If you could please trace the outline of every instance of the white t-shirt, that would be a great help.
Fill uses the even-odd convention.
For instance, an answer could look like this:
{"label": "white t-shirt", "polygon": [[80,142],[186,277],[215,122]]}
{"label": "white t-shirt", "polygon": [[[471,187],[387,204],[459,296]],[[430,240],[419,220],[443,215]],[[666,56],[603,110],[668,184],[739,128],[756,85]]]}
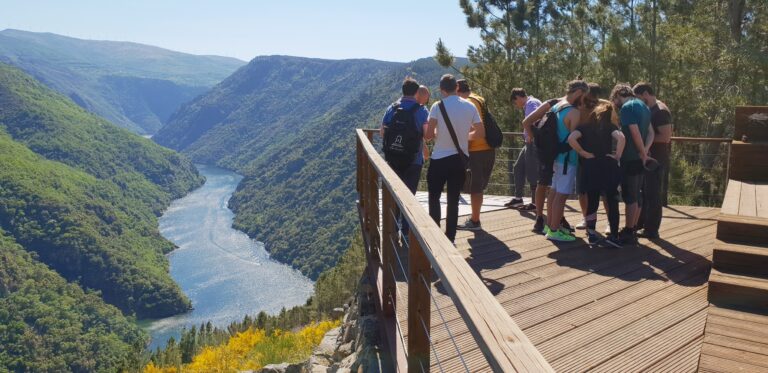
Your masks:
{"label": "white t-shirt", "polygon": [[[456,95],[452,95],[443,99],[447,112],[452,124],[460,146],[465,155],[469,155],[468,146],[468,137],[472,124],[481,123],[481,118],[474,104]],[[428,119],[437,119],[437,134],[435,140],[435,144],[431,155],[431,159],[439,159],[458,154],[449,132],[439,106],[439,101],[432,105]]]}

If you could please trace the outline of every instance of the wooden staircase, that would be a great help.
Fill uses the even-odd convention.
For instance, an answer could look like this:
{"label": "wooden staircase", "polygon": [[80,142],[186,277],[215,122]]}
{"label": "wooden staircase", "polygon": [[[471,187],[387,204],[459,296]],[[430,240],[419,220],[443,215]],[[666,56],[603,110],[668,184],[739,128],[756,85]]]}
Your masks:
{"label": "wooden staircase", "polygon": [[699,363],[699,372],[768,372],[768,107],[736,107],[735,133],[729,160],[729,180],[717,226],[717,236],[713,253],[712,268],[709,279],[708,298],[710,303]]}

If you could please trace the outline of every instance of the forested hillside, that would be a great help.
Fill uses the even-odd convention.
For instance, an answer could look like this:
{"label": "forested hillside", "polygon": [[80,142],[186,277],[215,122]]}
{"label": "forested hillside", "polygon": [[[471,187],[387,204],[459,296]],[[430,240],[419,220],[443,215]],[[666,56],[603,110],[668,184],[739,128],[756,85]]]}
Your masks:
{"label": "forested hillside", "polygon": [[407,64],[365,60],[326,60],[278,56],[258,57],[209,92],[181,108],[153,139],[159,143],[184,152],[197,162],[214,164],[236,170],[245,176],[229,205],[236,211],[235,226],[262,241],[275,259],[289,263],[314,279],[325,269],[334,265],[349,242],[355,219],[354,200],[354,128],[377,126],[386,107],[399,96],[402,79],[409,74],[435,90],[439,76],[450,70],[441,68],[430,58]]}
{"label": "forested hillside", "polygon": [[[75,284],[69,283],[59,275],[37,260],[35,255],[27,252],[0,229],[0,370],[18,372],[55,372],[134,371],[138,370],[140,362],[139,358],[147,337],[134,323],[127,319],[115,307],[105,304],[96,293],[86,293]],[[7,141],[7,137],[0,137],[0,142]]]}
{"label": "forested hillside", "polygon": [[67,96],[80,106],[121,126],[142,134],[154,134],[180,105],[201,94],[246,63],[229,57],[191,55],[140,44],[123,42],[83,40],[47,33],[37,33],[14,30],[0,31],[0,61],[17,66],[48,86]]}
{"label": "forested hillside", "polygon": [[104,300],[139,318],[167,316],[188,310],[189,302],[168,274],[168,264],[164,254],[173,249],[173,245],[159,235],[156,217],[173,199],[200,185],[203,181],[189,160],[86,112],[64,97],[50,90],[15,68],[0,64],[0,196],[0,227],[19,244],[69,281],[76,281],[85,288],[99,290]]}

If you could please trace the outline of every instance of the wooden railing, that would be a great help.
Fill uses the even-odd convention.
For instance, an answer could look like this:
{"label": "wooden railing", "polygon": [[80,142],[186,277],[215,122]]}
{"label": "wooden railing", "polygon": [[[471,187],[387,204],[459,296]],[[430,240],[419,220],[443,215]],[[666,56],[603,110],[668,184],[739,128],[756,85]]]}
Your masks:
{"label": "wooden railing", "polygon": [[[404,184],[379,154],[372,144],[373,132],[357,129],[356,133],[357,151],[357,176],[358,208],[368,262],[367,272],[375,289],[380,315],[387,331],[394,362],[399,370],[406,368],[408,372],[429,372],[431,364],[430,353],[435,351],[430,338],[432,305],[438,306],[431,293],[433,281],[439,280],[471,333],[475,343],[486,357],[489,366],[496,372],[553,372],[552,368],[488,290],[485,285]],[[408,222],[410,229],[409,237],[401,239],[398,227],[399,215]],[[407,284],[407,304],[398,302],[398,279]],[[407,315],[407,344],[402,342],[404,338],[401,325],[397,321],[397,314]],[[407,264],[403,264],[399,251],[407,251]],[[460,360],[462,352],[453,340]],[[437,367],[441,370],[439,356],[436,356]],[[469,370],[465,363],[462,368]]]}

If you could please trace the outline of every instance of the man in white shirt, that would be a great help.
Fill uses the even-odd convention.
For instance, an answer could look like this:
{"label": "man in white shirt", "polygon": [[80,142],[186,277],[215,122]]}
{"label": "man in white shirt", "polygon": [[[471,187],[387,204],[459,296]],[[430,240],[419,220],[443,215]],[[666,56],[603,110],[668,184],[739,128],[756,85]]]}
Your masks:
{"label": "man in white shirt", "polygon": [[[454,76],[450,74],[446,74],[441,77],[440,84],[440,91],[443,99],[432,106],[430,111],[425,139],[429,140],[435,137],[435,143],[430,160],[427,176],[427,180],[429,196],[429,214],[439,226],[441,218],[440,196],[445,185],[447,184],[447,202],[446,235],[452,243],[455,239],[458,217],[458,206],[460,191],[464,182],[466,165],[463,158],[468,158],[468,141],[485,137],[485,130],[475,105],[457,95],[457,82]],[[449,119],[456,137],[456,142],[451,135],[445,118],[440,107],[440,103],[444,104],[445,111]]]}

